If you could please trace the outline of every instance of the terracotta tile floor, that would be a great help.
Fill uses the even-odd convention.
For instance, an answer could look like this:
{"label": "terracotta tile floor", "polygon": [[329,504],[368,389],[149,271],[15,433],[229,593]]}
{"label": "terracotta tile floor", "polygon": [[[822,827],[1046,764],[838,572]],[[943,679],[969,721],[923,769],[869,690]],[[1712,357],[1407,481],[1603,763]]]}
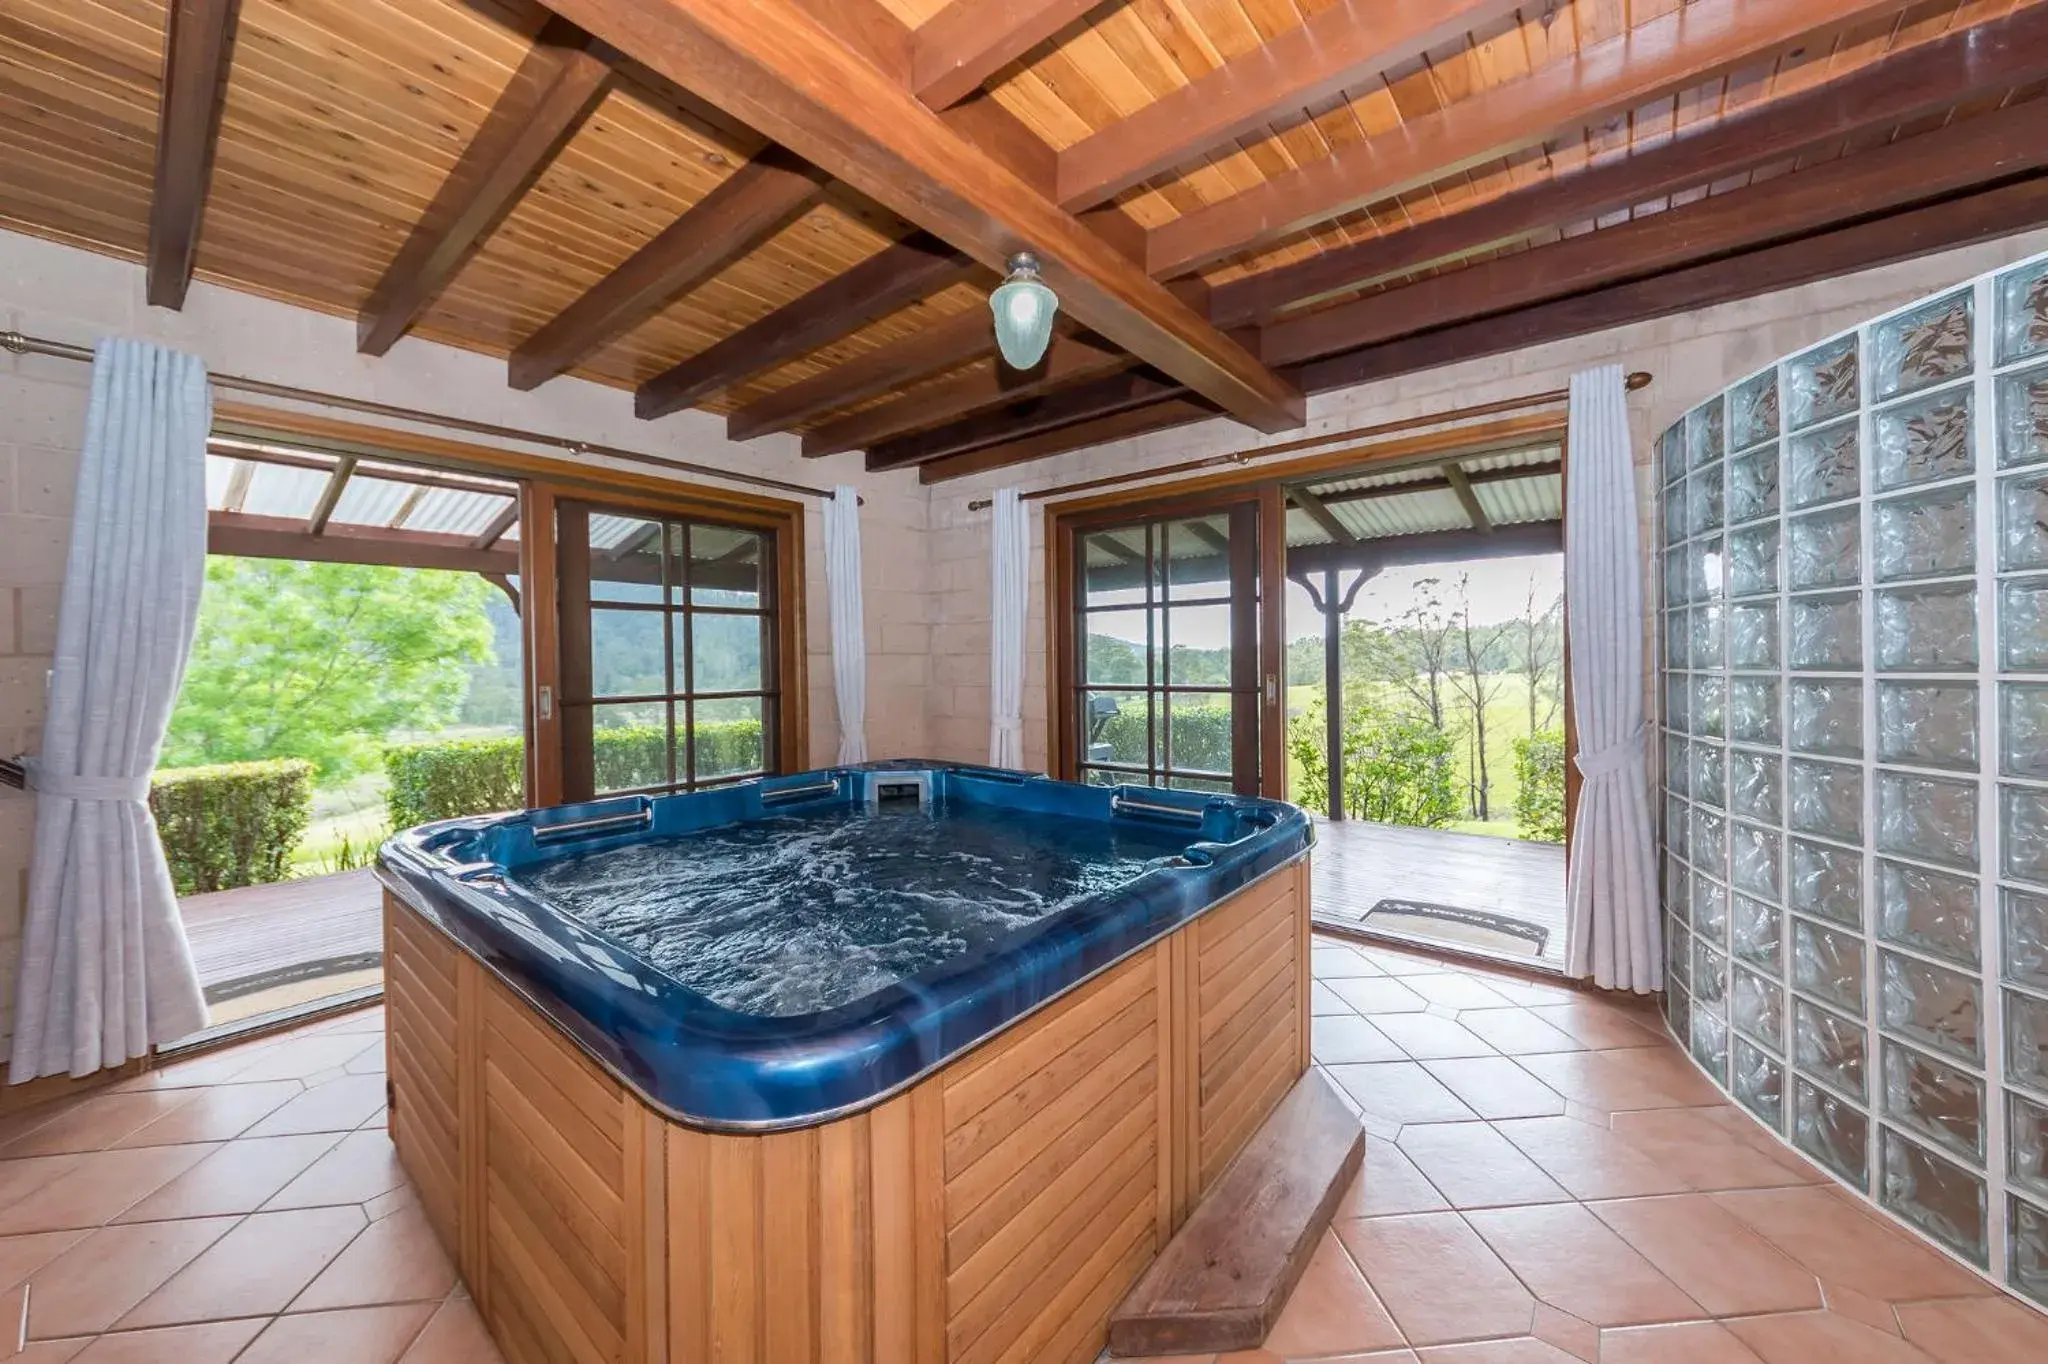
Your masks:
{"label": "terracotta tile floor", "polygon": [[[1317,940],[1316,1058],[1359,1109],[1368,1134],[1365,1168],[1265,1349],[1178,1364],[1571,1364],[1796,1364],[1837,1359],[1867,1364],[2037,1364],[2048,1359],[2048,1321],[1869,1213],[1720,1098],[1658,1031],[1655,1016],[1549,985],[1449,966],[1426,957]],[[76,1102],[0,1120],[0,1357],[49,1364],[491,1364],[499,1359],[413,1202],[383,1129],[381,1010],[371,1010],[180,1064]]]}

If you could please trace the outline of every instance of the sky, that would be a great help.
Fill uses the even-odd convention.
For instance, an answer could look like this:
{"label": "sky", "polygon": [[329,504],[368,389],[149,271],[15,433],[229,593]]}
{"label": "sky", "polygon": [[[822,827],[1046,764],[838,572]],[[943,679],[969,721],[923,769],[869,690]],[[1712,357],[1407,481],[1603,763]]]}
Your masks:
{"label": "sky", "polygon": [[[1416,585],[1429,578],[1439,579],[1438,595],[1449,607],[1457,605],[1457,577],[1469,574],[1469,596],[1475,625],[1492,625],[1521,618],[1525,610],[1531,585],[1535,587],[1538,612],[1544,609],[1562,590],[1562,555],[1549,554],[1446,564],[1395,567],[1386,570],[1361,588],[1346,619],[1388,625],[1398,622],[1403,614],[1422,599]],[[1286,635],[1289,640],[1320,635],[1324,623],[1300,584],[1288,581]]]}

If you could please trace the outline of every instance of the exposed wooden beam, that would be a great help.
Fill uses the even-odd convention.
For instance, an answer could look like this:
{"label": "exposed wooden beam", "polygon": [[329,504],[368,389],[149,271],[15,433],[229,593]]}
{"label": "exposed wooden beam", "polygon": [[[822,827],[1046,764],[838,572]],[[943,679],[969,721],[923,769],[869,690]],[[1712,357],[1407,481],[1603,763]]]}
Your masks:
{"label": "exposed wooden beam", "polygon": [[1491,534],[1495,528],[1476,495],[1472,480],[1460,464],[1455,461],[1448,461],[1442,467],[1442,475],[1449,488],[1456,496],[1470,523],[1473,530],[1483,534]]}
{"label": "exposed wooden beam", "polygon": [[1261,332],[1260,353],[1271,365],[1291,364],[1663,271],[1933,199],[2048,166],[2048,138],[2042,135],[2043,112],[2029,103],[1995,111],[1901,141],[1612,227],[1435,276],[1387,291],[1269,325]]}
{"label": "exposed wooden beam", "polygon": [[1010,166],[919,102],[906,86],[838,37],[793,0],[556,0],[556,8],[658,72],[699,94],[854,188],[996,270],[1018,248],[1037,251],[1068,315],[1262,430],[1291,430],[1304,420],[1302,395],[1089,226],[1065,211]]}
{"label": "exposed wooden beam", "polygon": [[738,441],[789,429],[817,417],[930,376],[953,370],[995,352],[995,341],[991,318],[985,308],[975,307],[932,325],[899,342],[876,348],[821,373],[759,398],[732,414],[727,421],[727,439]]}
{"label": "exposed wooden beam", "polygon": [[1757,250],[1303,364],[1290,371],[1312,392],[1321,392],[1539,345],[1650,319],[1691,311],[1997,238],[2048,224],[2048,176],[2037,177]]}
{"label": "exposed wooden beam", "polygon": [[318,536],[324,532],[343,493],[357,466],[357,457],[344,454],[335,461],[332,472],[306,525],[307,533]]}
{"label": "exposed wooden beam", "polygon": [[1369,550],[1374,568],[1520,556],[1561,552],[1563,545],[1563,522],[1547,521],[1504,527],[1491,536],[1463,530],[1371,538],[1353,545],[1325,544],[1290,547],[1286,555],[1289,571],[1315,572],[1328,568],[1344,569],[1356,566],[1360,550]]}
{"label": "exposed wooden beam", "polygon": [[912,86],[918,98],[931,108],[942,109],[965,100],[997,72],[1106,0],[953,0],[912,31]]}
{"label": "exposed wooden beam", "polygon": [[521,511],[521,498],[514,496],[507,505],[471,542],[473,548],[484,550],[492,548],[517,524]]}
{"label": "exposed wooden beam", "polygon": [[1214,405],[1198,397],[1178,396],[1145,407],[1132,409],[1070,426],[940,459],[918,466],[920,483],[933,484],[1192,423],[1209,420],[1219,415]]}
{"label": "exposed wooden beam", "polygon": [[1161,398],[1183,393],[1183,388],[1164,376],[1140,371],[1109,375],[1049,395],[871,446],[865,463],[871,472],[907,467],[992,444],[1013,442],[1017,439],[1151,404]]}
{"label": "exposed wooden beam", "polygon": [[1337,543],[1349,545],[1358,543],[1358,537],[1335,516],[1320,498],[1306,488],[1292,487],[1287,489],[1287,498],[1298,506]]}
{"label": "exposed wooden beam", "polygon": [[372,292],[358,319],[358,350],[380,356],[413,326],[506,216],[605,94],[613,56],[572,24],[558,18],[549,20],[480,128]]}
{"label": "exposed wooden beam", "polygon": [[[1059,198],[1064,207],[1076,212],[1105,202],[1124,190],[1269,123],[1299,119],[1308,108],[1473,30],[1485,30],[1514,14],[1523,0],[1339,0],[1303,22],[1064,149],[1059,155]],[[972,4],[974,0],[956,0],[955,10]]]}
{"label": "exposed wooden beam", "polygon": [[1112,348],[1071,336],[1056,336],[1040,364],[1029,371],[1016,371],[999,362],[826,425],[803,437],[802,453],[809,458],[878,445],[889,440],[1064,387],[1136,363]]}
{"label": "exposed wooden beam", "polygon": [[190,283],[218,137],[224,89],[232,55],[239,0],[173,0],[167,19],[153,185],[146,251],[146,298],[151,306],[181,309]]}
{"label": "exposed wooden beam", "polygon": [[1271,178],[1252,189],[1167,222],[1148,233],[1146,265],[1157,278],[1175,276],[1475,166],[1580,130],[1655,99],[1869,16],[1904,8],[1900,0],[1697,0],[1628,32],[1412,121]]}
{"label": "exposed wooden beam", "polygon": [[513,351],[509,365],[510,385],[526,391],[562,373],[632,329],[775,233],[816,202],[823,189],[823,176],[780,149],[771,147],[745,164]]}
{"label": "exposed wooden beam", "polygon": [[635,414],[649,420],[689,407],[710,393],[791,361],[842,338],[872,321],[970,276],[977,269],[971,260],[921,232],[909,240],[893,244],[840,275],[642,384],[635,394]]}
{"label": "exposed wooden beam", "polygon": [[1375,238],[1327,250],[1298,262],[1212,286],[1208,309],[1212,322],[1227,327],[1258,321],[1285,308],[1437,264],[1734,175],[1838,141],[1861,129],[1877,129],[1931,114],[1963,101],[2048,77],[2048,6],[2037,5],[1891,53],[1840,78],[1749,108],[1631,155],[1530,185],[1486,203]]}
{"label": "exposed wooden beam", "polygon": [[343,524],[330,525],[324,534],[312,535],[300,519],[260,516],[216,510],[209,513],[208,553],[243,557],[272,558],[476,572],[482,575],[519,573],[519,555],[515,549],[477,550],[466,536]]}

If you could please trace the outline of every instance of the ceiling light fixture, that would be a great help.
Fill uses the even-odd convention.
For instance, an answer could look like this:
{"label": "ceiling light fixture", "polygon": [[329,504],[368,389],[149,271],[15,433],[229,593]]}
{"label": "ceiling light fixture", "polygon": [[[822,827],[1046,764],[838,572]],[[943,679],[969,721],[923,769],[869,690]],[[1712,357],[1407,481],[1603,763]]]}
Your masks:
{"label": "ceiling light fixture", "polygon": [[1003,359],[1012,367],[1023,370],[1036,366],[1046,353],[1058,304],[1057,294],[1041,280],[1038,259],[1030,252],[1013,253],[1008,262],[1009,274],[989,297],[997,343]]}

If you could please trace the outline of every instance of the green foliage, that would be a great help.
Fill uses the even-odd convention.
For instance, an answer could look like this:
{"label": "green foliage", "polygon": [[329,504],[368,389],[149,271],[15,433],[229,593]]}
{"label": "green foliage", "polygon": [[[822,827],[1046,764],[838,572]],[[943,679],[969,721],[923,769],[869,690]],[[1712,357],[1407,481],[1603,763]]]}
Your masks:
{"label": "green foliage", "polygon": [[1518,790],[1514,804],[1518,835],[1524,839],[1562,844],[1565,834],[1565,744],[1562,729],[1549,729],[1516,738],[1513,747]]}
{"label": "green foliage", "polygon": [[164,746],[163,761],[170,766],[300,757],[313,764],[325,783],[373,766],[392,732],[435,728],[453,721],[461,709],[471,668],[492,658],[492,626],[484,607],[496,589],[474,574],[354,565],[212,556],[208,562],[198,633]]}
{"label": "green foliage", "polygon": [[289,759],[157,771],[152,780],[150,803],[177,893],[183,895],[284,880],[292,849],[307,826],[311,811],[313,765],[303,760]]}
{"label": "green foliage", "polygon": [[[1227,701],[1194,705],[1182,698],[1172,713],[1172,765],[1176,770],[1231,771],[1231,709]],[[1109,747],[1115,762],[1146,764],[1148,705],[1142,696],[1126,699],[1116,716],[1104,725],[1094,741]]]}
{"label": "green foliage", "polygon": [[[1085,641],[1087,676],[1092,683],[1119,686],[1146,686],[1146,650],[1141,644],[1107,635],[1090,632]],[[1229,648],[1198,649],[1184,645],[1173,645],[1170,651],[1169,672],[1175,685],[1229,686],[1231,678],[1231,658]]]}
{"label": "green foliage", "polygon": [[[1421,717],[1371,703],[1347,703],[1343,729],[1344,777],[1342,796],[1347,815],[1383,823],[1436,827],[1449,823],[1458,813],[1454,773],[1455,741]],[[1318,701],[1291,722],[1288,746],[1304,777],[1295,798],[1309,808],[1328,813],[1328,770],[1323,706]]]}

